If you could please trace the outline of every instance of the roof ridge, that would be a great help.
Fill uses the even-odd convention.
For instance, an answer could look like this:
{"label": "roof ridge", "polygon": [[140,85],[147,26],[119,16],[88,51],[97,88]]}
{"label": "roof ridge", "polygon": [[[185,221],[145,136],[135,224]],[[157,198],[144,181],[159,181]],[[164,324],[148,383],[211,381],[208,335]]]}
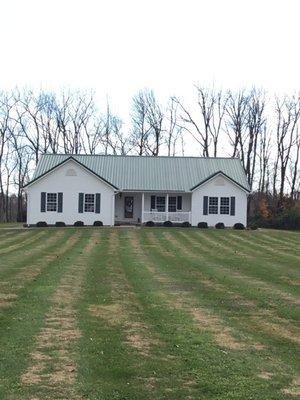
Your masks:
{"label": "roof ridge", "polygon": [[62,153],[44,153],[40,155],[43,156],[61,156],[72,157],[76,156],[85,157],[105,157],[122,158],[120,157],[127,158],[144,158],[157,159],[162,158],[173,159],[177,159],[181,158],[185,159],[189,158],[194,159],[213,159],[240,160],[240,158],[238,157],[232,157],[218,156],[214,157],[194,156],[172,156],[160,155],[156,156],[146,155],[121,155],[99,154],[76,154],[70,153],[72,154]]}

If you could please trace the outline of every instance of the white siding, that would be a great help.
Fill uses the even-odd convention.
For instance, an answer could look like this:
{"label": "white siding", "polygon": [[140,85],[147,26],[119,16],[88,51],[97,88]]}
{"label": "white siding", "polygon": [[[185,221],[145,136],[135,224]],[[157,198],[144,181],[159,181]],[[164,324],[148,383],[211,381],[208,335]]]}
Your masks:
{"label": "white siding", "polygon": [[[27,211],[27,224],[35,224],[40,221],[44,221],[51,225],[58,221],[64,222],[68,225],[72,225],[77,221],[83,221],[85,225],[91,225],[97,220],[102,221],[104,225],[111,225],[113,221],[113,200],[114,192],[113,188],[86,170],[74,161],[70,160],[31,185],[27,189],[28,202]],[[85,193],[101,193],[101,205],[100,214],[89,212],[78,213],[78,195],[80,192]],[[56,193],[63,192],[63,213],[53,212],[41,212],[41,192]]]}
{"label": "white siding", "polygon": [[[207,222],[208,226],[213,226],[219,222],[223,222],[225,226],[230,227],[237,223],[243,223],[246,227],[247,219],[247,193],[233,183],[228,179],[222,176],[217,176],[194,191],[192,195],[192,225],[196,227],[199,222]],[[203,215],[203,196],[219,197],[219,206],[220,204],[220,197],[228,197],[235,196],[235,216],[219,214],[213,214]]]}

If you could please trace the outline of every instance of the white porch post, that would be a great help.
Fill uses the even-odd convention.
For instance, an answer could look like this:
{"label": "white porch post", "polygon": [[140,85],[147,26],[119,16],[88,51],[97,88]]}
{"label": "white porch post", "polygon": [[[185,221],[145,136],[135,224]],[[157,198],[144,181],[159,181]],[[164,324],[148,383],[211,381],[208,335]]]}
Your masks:
{"label": "white porch post", "polygon": [[111,226],[114,226],[115,216],[115,191],[112,196],[112,215],[111,222]]}
{"label": "white porch post", "polygon": [[167,192],[166,199],[166,221],[168,221],[168,215],[169,201],[169,195]]}
{"label": "white porch post", "polygon": [[142,194],[142,205],[141,209],[142,207],[141,214],[141,222],[143,225],[144,221],[144,191]]}

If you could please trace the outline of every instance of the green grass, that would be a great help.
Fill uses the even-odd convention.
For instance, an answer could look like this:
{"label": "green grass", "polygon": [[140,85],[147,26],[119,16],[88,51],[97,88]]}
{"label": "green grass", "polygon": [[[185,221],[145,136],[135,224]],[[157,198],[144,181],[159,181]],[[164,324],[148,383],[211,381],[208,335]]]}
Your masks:
{"label": "green grass", "polygon": [[87,399],[91,400],[202,399],[248,399],[271,400],[293,399],[300,395],[299,333],[300,233],[269,230],[252,231],[181,229],[172,228],[112,229],[53,229],[11,230],[0,229],[0,399]]}

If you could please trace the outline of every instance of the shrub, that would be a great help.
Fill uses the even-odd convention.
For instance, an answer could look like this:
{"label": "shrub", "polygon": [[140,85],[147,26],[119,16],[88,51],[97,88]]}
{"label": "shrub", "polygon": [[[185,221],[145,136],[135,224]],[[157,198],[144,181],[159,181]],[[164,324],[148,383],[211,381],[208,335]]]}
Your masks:
{"label": "shrub", "polygon": [[299,230],[300,228],[300,209],[294,208],[290,209],[285,210],[274,218],[273,225],[274,228],[287,229],[292,229]]}
{"label": "shrub", "polygon": [[154,225],[155,225],[153,221],[147,221],[145,224],[145,226],[150,227],[154,227]]}
{"label": "shrub", "polygon": [[103,222],[101,221],[95,221],[93,224],[93,226],[103,226]]}
{"label": "shrub", "polygon": [[163,226],[168,227],[172,227],[173,225],[174,224],[170,221],[165,221],[163,224]]}
{"label": "shrub", "polygon": [[225,227],[224,223],[220,222],[218,222],[215,226],[216,229],[224,229]]}
{"label": "shrub", "polygon": [[65,222],[59,221],[55,223],[55,226],[58,227],[65,227],[66,226]]}
{"label": "shrub", "polygon": [[198,228],[205,229],[209,228],[208,227],[208,226],[207,222],[199,222],[198,224]]}
{"label": "shrub", "polygon": [[188,221],[184,221],[186,222],[183,222],[181,226],[185,228],[192,226],[191,225]]}
{"label": "shrub", "polygon": [[36,227],[46,227],[49,225],[44,221],[39,221],[36,225]]}
{"label": "shrub", "polygon": [[25,223],[23,225],[24,228],[29,228],[29,224]]}
{"label": "shrub", "polygon": [[76,221],[74,224],[74,226],[78,226],[76,227],[80,226],[84,226],[84,222],[80,221]]}
{"label": "shrub", "polygon": [[234,229],[239,230],[244,230],[245,228],[245,226],[241,223],[235,223],[233,227]]}

